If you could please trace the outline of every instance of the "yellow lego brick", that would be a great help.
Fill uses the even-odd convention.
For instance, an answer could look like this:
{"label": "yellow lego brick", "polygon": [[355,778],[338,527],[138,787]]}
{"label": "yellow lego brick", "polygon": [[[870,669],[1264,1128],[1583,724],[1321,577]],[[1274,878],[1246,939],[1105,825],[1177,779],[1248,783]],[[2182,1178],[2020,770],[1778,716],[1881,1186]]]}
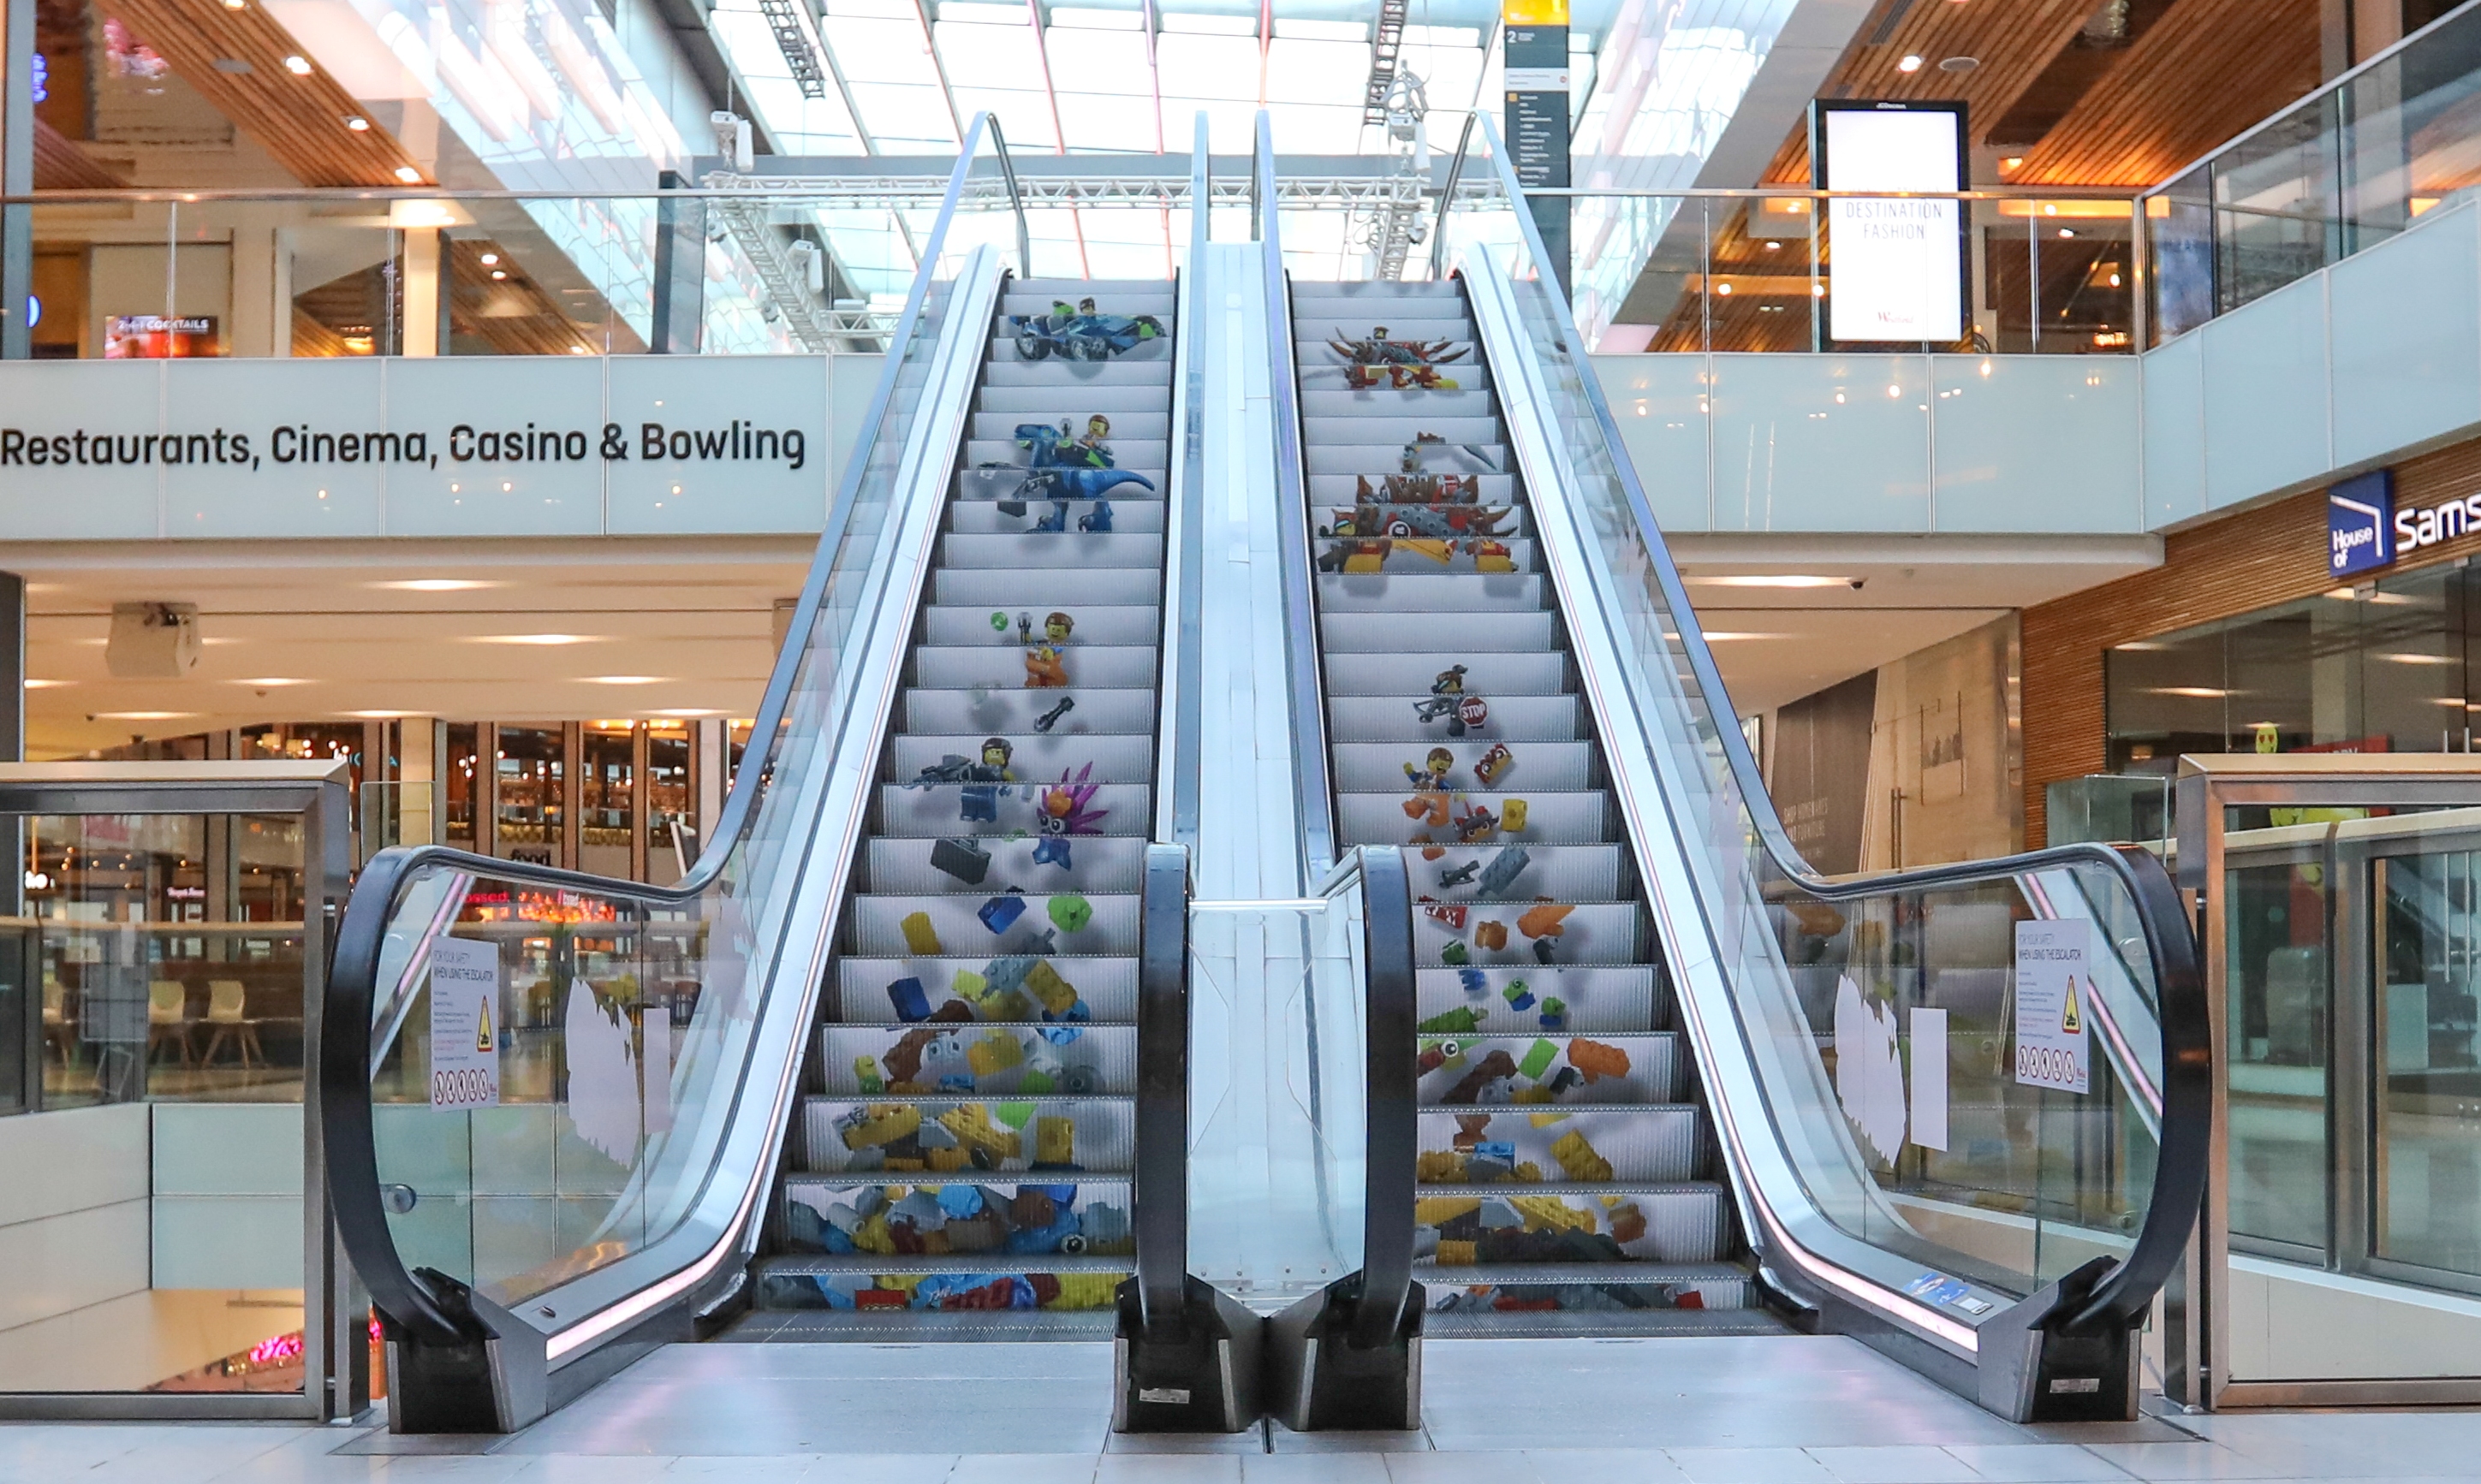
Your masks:
{"label": "yellow lego brick", "polygon": [[1546,1105],[1552,1102],[1552,1095],[1548,1087],[1539,1085],[1520,1090],[1512,1097],[1511,1102],[1518,1105]]}
{"label": "yellow lego brick", "polygon": [[1122,1275],[1114,1273],[1071,1272],[1055,1275],[1060,1287],[1059,1294],[1044,1308],[1054,1310],[1097,1310],[1112,1307]]}
{"label": "yellow lego brick", "polygon": [[1480,1204],[1478,1198],[1462,1196],[1423,1198],[1417,1201],[1416,1224],[1438,1226],[1464,1214],[1478,1211]]}
{"label": "yellow lego brick", "polygon": [[1035,1160],[1040,1163],[1064,1165],[1073,1163],[1075,1159],[1075,1123],[1067,1116],[1046,1115],[1035,1118]]}
{"label": "yellow lego brick", "polygon": [[1556,1230],[1594,1230],[1598,1224],[1595,1216],[1589,1212],[1573,1209],[1556,1196],[1516,1196],[1508,1198],[1528,1231]]}
{"label": "yellow lego brick", "polygon": [[962,1171],[968,1167],[971,1159],[966,1151],[960,1148],[925,1150],[925,1154],[929,1169],[935,1172],[948,1173]]}
{"label": "yellow lego brick", "polygon": [[884,1211],[868,1217],[852,1235],[853,1243],[857,1250],[893,1256],[897,1248],[889,1232]]}
{"label": "yellow lego brick", "polygon": [[1052,1014],[1065,1016],[1079,1002],[1080,997],[1076,987],[1059,975],[1049,960],[1037,961],[1025,976],[1024,985]]}
{"label": "yellow lego brick", "polygon": [[1467,1180],[1467,1157],[1456,1151],[1423,1151],[1417,1157],[1417,1182],[1423,1184],[1457,1184]]}
{"label": "yellow lego brick", "polygon": [[922,1171],[927,1167],[925,1160],[919,1158],[901,1157],[891,1157],[884,1161],[883,1167],[888,1171],[908,1173]]}
{"label": "yellow lego brick", "polygon": [[910,1104],[871,1105],[866,1120],[843,1130],[842,1136],[848,1148],[854,1149],[882,1146],[916,1132],[922,1120],[920,1108]]}
{"label": "yellow lego brick", "polygon": [[887,1274],[874,1275],[874,1286],[880,1289],[904,1292],[909,1295],[917,1289],[927,1275],[917,1274]]}
{"label": "yellow lego brick", "polygon": [[988,980],[982,975],[967,970],[959,969],[954,973],[952,984],[952,991],[956,997],[978,1004],[983,1000],[988,988]]}
{"label": "yellow lego brick", "polygon": [[1022,1065],[1024,1061],[1024,1048],[1013,1033],[993,1030],[967,1048],[968,1062],[977,1077],[986,1077]]}
{"label": "yellow lego brick", "polygon": [[1543,1175],[1539,1165],[1532,1161],[1524,1161],[1516,1166],[1511,1179],[1517,1182],[1537,1184],[1542,1183]]}
{"label": "yellow lego brick", "polygon": [[1019,1157],[1023,1147],[1021,1134],[993,1125],[983,1106],[969,1104],[952,1109],[940,1116],[939,1123],[958,1139],[966,1151],[980,1149],[995,1159],[1012,1159]]}
{"label": "yellow lego brick", "polygon": [[1513,573],[1516,567],[1511,558],[1504,556],[1483,555],[1477,557],[1476,562],[1477,572],[1485,573]]}
{"label": "yellow lego brick", "polygon": [[1580,1130],[1568,1132],[1552,1145],[1551,1152],[1571,1180],[1585,1183],[1608,1183],[1613,1177],[1613,1168],[1593,1147]]}
{"label": "yellow lego brick", "polygon": [[1448,1266],[1470,1265],[1477,1260],[1477,1244],[1470,1240],[1443,1240],[1438,1244],[1437,1261],[1439,1264]]}
{"label": "yellow lego brick", "polygon": [[1383,559],[1375,555],[1364,553],[1357,553],[1346,558],[1344,568],[1345,575],[1374,575],[1383,571]]}
{"label": "yellow lego brick", "polygon": [[1452,543],[1445,540],[1426,538],[1398,538],[1394,542],[1397,550],[1423,557],[1445,566],[1453,555]]}
{"label": "yellow lego brick", "polygon": [[934,925],[927,912],[915,912],[903,918],[899,924],[910,952],[916,956],[932,957],[943,955],[944,950]]}
{"label": "yellow lego brick", "polygon": [[1567,1120],[1574,1115],[1565,1112],[1555,1113],[1536,1113],[1528,1115],[1531,1126],[1537,1129],[1547,1128]]}

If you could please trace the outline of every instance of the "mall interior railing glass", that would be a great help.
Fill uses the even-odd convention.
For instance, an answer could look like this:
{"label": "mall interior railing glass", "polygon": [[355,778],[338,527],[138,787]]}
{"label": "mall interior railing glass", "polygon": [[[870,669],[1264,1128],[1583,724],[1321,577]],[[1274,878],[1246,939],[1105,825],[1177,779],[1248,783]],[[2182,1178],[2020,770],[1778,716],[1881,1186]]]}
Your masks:
{"label": "mall interior railing glass", "polygon": [[401,1431],[495,1431],[522,1425],[729,1300],[742,1284],[774,1172],[857,836],[866,819],[918,594],[1010,247],[1027,250],[1008,189],[987,221],[960,217],[959,198],[1008,169],[996,121],[982,115],[967,136],[889,352],[861,444],[848,466],[721,820],[689,876],[666,889],[427,846],[382,851],[364,870],[338,933],[318,1070],[329,1183],[342,1239],[381,1317],[388,1342],[392,1427]]}
{"label": "mall interior railing glass", "polygon": [[1631,842],[1647,882],[1665,961],[1718,1127],[1740,1216],[1775,1301],[1824,1328],[1858,1334],[2001,1415],[2023,1419],[2132,1417],[2139,1377],[2136,1332],[2185,1247],[2201,1203],[2211,1112],[2211,1058],[2195,937],[2158,859],[2134,846],[2078,845],[1874,876],[1829,879],[1806,864],[1781,821],[1554,280],[1497,130],[1483,119],[1464,169],[1499,183],[1495,201],[1454,203],[1442,224],[1502,400]]}

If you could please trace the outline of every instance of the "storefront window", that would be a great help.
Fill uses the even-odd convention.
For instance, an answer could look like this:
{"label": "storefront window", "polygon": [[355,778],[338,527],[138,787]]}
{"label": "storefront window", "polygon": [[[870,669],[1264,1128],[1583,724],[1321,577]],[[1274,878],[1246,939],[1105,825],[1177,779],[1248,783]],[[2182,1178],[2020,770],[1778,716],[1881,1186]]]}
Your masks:
{"label": "storefront window", "polygon": [[2481,689],[2470,635],[2481,630],[2481,577],[2459,562],[2395,576],[2363,587],[2344,588],[2230,620],[2119,645],[2106,655],[2109,765],[2112,772],[2171,772],[2182,752],[2422,752],[2468,750],[2471,707]]}
{"label": "storefront window", "polygon": [[580,772],[583,791],[578,869],[594,874],[623,877],[633,876],[631,853],[635,777],[633,724],[627,721],[591,721],[582,727]]}
{"label": "storefront window", "polygon": [[482,791],[483,776],[479,765],[479,724],[467,722],[446,725],[446,756],[441,776],[444,781],[443,823],[445,844],[459,849],[476,850],[476,821],[481,816],[476,802]]}
{"label": "storefront window", "polygon": [[646,880],[666,885],[677,880],[697,852],[695,807],[692,763],[694,752],[692,727],[684,721],[654,722],[646,725],[647,821]]}
{"label": "storefront window", "polygon": [[564,817],[564,751],[561,726],[503,725],[497,728],[495,824],[495,851],[500,857],[547,865],[560,863]]}

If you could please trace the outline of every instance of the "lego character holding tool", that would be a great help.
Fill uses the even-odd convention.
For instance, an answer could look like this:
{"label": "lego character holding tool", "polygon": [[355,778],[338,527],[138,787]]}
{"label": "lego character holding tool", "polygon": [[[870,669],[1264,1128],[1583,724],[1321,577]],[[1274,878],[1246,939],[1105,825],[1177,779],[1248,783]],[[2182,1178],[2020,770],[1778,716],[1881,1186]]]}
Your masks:
{"label": "lego character holding tool", "polygon": [[[1070,640],[1074,628],[1074,619],[1063,612],[1054,612],[1046,616],[1043,633],[1044,642],[1026,650],[1024,662],[1026,674],[1024,686],[1029,689],[1062,688],[1068,686],[1061,650]],[[1031,638],[1031,625],[1027,615],[1019,615],[1020,637]]]}
{"label": "lego character holding tool", "polygon": [[1420,767],[1408,762],[1401,766],[1416,792],[1445,791],[1449,786],[1448,779],[1454,764],[1453,753],[1442,746],[1431,749]]}
{"label": "lego character holding tool", "polygon": [[1418,721],[1424,724],[1445,718],[1449,736],[1458,737],[1486,723],[1488,716],[1487,702],[1478,696],[1469,696],[1464,693],[1465,665],[1458,664],[1438,673],[1432,684],[1429,697],[1414,702]]}

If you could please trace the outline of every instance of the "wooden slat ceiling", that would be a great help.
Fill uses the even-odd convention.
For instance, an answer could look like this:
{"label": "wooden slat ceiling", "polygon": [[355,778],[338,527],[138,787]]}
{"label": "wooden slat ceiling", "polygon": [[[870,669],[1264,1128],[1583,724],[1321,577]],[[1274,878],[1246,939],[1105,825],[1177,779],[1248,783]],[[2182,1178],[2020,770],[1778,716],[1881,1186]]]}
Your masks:
{"label": "wooden slat ceiling", "polygon": [[[1882,0],[1820,93],[1823,97],[1966,101],[1970,125],[1977,132],[2001,117],[2090,16],[2096,0]],[[1767,184],[1806,184],[1810,173],[1805,122],[1785,142],[1763,178]],[[1941,71],[1939,63],[1956,57],[1977,58],[1978,65],[1967,72]],[[1898,70],[1898,62],[1907,55],[1922,56],[1925,65],[1910,74]],[[1884,44],[1869,44],[1883,30],[1888,32]],[[1889,16],[1902,12],[1890,31]]]}
{"label": "wooden slat ceiling", "polygon": [[[284,66],[286,57],[307,54],[288,31],[250,0],[238,10],[217,0],[110,0],[109,8],[196,90],[306,187],[395,187],[434,182],[399,142],[376,123],[361,132],[346,127],[346,117],[365,115],[365,107],[322,67],[298,77]],[[397,173],[402,168],[416,171],[412,181]]]}
{"label": "wooden slat ceiling", "polygon": [[2319,0],[2179,0],[2038,143],[2024,149],[2024,165],[2009,174],[2010,184],[2151,187],[2318,86],[2320,69]]}
{"label": "wooden slat ceiling", "polygon": [[[2025,163],[1999,181],[1976,181],[1982,187],[2008,184],[2145,187],[2161,183],[2171,172],[2313,89],[2319,81],[2319,0],[2173,0],[2158,18],[2133,39],[2039,143],[2017,149]],[[1819,92],[1822,97],[1966,100],[1976,145],[2025,96],[2095,12],[2098,0],[1882,0]],[[1792,130],[1762,177],[1764,184],[1807,184],[1809,167],[1805,122]],[[1945,72],[1937,65],[1949,57],[1973,57],[1979,65],[1966,73]],[[1909,75],[1896,69],[1904,55],[1920,55],[1925,65]]]}

